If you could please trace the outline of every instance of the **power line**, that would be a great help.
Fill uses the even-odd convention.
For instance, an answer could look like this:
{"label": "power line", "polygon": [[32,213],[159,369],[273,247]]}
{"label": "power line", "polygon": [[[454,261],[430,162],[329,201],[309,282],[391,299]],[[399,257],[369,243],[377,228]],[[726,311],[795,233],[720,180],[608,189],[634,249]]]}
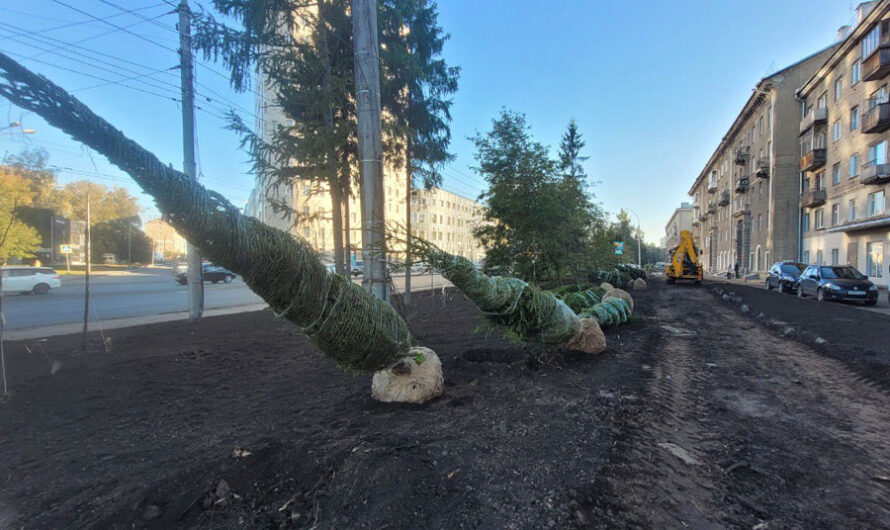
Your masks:
{"label": "power line", "polygon": [[[93,23],[97,20],[101,22],[105,22],[105,20],[90,16],[95,20],[91,20],[72,22],[35,31],[34,34],[42,34],[73,26]],[[131,11],[138,11],[152,9],[162,6],[164,4],[155,4],[153,5],[134,9]],[[106,17],[106,19],[115,18],[124,14],[125,13],[119,13]],[[59,20],[57,19],[51,19],[46,17],[42,17],[38,15],[28,15],[36,17],[43,18],[50,20]],[[0,8],[6,11],[11,11],[15,12],[16,11],[4,8]],[[20,13],[21,14],[27,14],[25,13]]]}
{"label": "power line", "polygon": [[160,47],[172,52],[178,53],[178,50],[170,47],[139,34],[131,31],[121,26],[114,24],[92,14],[59,0],[51,0],[54,2],[77,12],[104,23],[112,27],[136,37],[144,41]]}

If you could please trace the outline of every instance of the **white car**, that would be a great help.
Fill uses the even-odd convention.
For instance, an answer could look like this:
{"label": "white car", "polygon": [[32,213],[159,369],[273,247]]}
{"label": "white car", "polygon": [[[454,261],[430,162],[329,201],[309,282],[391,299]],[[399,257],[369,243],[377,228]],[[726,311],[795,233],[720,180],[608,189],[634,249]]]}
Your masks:
{"label": "white car", "polygon": [[2,267],[2,293],[43,294],[47,294],[51,288],[59,288],[61,284],[59,276],[57,272],[51,268],[47,267],[20,266]]}

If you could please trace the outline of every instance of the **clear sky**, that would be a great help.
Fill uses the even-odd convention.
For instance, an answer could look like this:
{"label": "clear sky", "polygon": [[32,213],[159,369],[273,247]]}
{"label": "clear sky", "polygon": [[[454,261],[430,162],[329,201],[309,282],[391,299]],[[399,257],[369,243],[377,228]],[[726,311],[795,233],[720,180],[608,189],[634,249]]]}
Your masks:
{"label": "clear sky", "polygon": [[[444,52],[449,63],[462,67],[461,86],[454,100],[452,131],[456,161],[444,169],[446,189],[475,198],[484,185],[473,169],[473,147],[468,137],[487,128],[502,107],[526,113],[535,138],[555,150],[569,119],[576,119],[587,143],[585,166],[597,201],[610,213],[626,207],[638,214],[647,240],[658,243],[672,210],[685,200],[690,185],[760,78],[832,43],[838,27],[851,21],[855,4],[847,0],[690,0],[637,2],[590,0],[439,0],[440,23],[451,36]],[[3,0],[0,4],[0,49],[72,92],[99,114],[158,156],[180,168],[182,156],[178,69],[176,19],[168,0]],[[244,152],[238,150],[238,138],[225,128],[222,113],[233,106],[249,121],[253,121],[254,94],[232,92],[220,66],[202,60],[197,69],[199,163],[202,182],[243,207],[253,184]],[[120,185],[140,193],[129,177],[36,117],[0,100],[0,111],[8,122],[19,120],[36,134],[0,131],[0,155],[31,147],[45,147],[63,182],[85,178],[109,185]],[[139,194],[145,220],[159,215],[148,195]]]}

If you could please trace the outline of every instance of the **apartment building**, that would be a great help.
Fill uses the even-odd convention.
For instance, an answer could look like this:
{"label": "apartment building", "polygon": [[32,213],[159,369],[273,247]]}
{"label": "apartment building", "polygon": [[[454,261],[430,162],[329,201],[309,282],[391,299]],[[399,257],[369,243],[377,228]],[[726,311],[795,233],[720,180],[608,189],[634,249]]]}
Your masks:
{"label": "apartment building", "polygon": [[154,219],[146,222],[144,226],[144,232],[152,242],[154,253],[169,259],[180,257],[186,255],[187,251],[187,241],[169,224],[161,219]]}
{"label": "apartment building", "polygon": [[438,188],[413,190],[411,201],[411,231],[413,235],[431,242],[447,252],[464,257],[474,262],[482,260],[484,256],[484,250],[472,232],[483,222],[484,208],[474,200]]}
{"label": "apartment building", "polygon": [[890,220],[885,203],[890,177],[890,161],[887,156],[890,137],[890,99],[888,95],[888,77],[890,73],[890,0],[859,4],[856,27],[846,30],[846,38],[821,67],[799,90],[801,114],[800,129],[800,230],[802,235],[801,260],[816,264],[850,264],[869,276],[876,284],[887,285],[889,276],[884,253],[890,243]]}
{"label": "apartment building", "polygon": [[738,263],[740,272],[748,273],[767,270],[772,261],[797,258],[799,245],[798,208],[800,182],[798,137],[800,122],[800,105],[796,97],[796,90],[809,79],[834,51],[836,44],[761,79],[689,190],[689,194],[693,199],[693,234],[700,249],[705,270],[716,273],[725,271]]}
{"label": "apartment building", "polygon": [[680,242],[680,232],[684,230],[692,231],[692,227],[694,211],[691,203],[683,202],[680,206],[674,210],[665,228],[665,236],[662,241],[662,248],[670,249],[677,247]]}

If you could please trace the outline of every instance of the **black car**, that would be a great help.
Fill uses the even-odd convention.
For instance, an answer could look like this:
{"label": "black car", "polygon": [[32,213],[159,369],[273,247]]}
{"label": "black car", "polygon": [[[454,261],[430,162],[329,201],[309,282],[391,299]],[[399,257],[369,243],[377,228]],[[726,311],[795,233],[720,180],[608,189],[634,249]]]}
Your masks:
{"label": "black car", "polygon": [[876,305],[878,295],[877,287],[856,269],[850,266],[825,266],[811,265],[801,274],[798,284],[798,296],[802,298],[812,294],[820,301],[830,300],[853,301],[860,301],[868,305]]}
{"label": "black car", "polygon": [[[215,284],[221,281],[228,284],[238,275],[220,266],[205,263],[202,266],[202,273],[203,279],[206,283],[208,281]],[[188,281],[188,271],[186,267],[185,269],[174,274],[175,281],[181,285],[186,285]]]}
{"label": "black car", "polygon": [[808,266],[804,263],[795,262],[789,261],[782,261],[774,264],[769,271],[766,280],[766,286],[768,290],[777,288],[782,292],[794,292],[799,278],[802,273]]}

